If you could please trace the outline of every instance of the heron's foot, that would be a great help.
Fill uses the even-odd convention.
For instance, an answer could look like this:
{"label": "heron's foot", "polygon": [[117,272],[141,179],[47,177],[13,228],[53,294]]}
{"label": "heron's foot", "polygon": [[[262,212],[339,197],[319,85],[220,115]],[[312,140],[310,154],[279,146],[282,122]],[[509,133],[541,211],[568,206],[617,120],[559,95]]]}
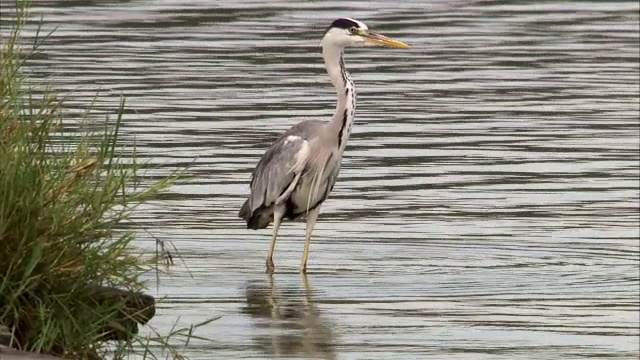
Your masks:
{"label": "heron's foot", "polygon": [[270,257],[268,257],[266,263],[266,271],[264,271],[268,274],[273,274],[275,271],[275,266],[272,258]]}

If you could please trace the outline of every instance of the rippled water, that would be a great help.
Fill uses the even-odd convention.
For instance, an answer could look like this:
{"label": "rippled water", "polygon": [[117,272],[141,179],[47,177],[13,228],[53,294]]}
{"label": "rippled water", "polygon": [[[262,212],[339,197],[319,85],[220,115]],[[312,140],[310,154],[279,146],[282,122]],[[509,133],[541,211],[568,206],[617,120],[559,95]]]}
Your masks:
{"label": "rippled water", "polygon": [[[639,352],[639,86],[639,6],[637,1],[473,2],[292,1],[282,2],[233,1],[86,1],[34,1],[34,15],[44,16],[46,31],[58,27],[48,40],[43,55],[29,64],[36,79],[48,78],[61,92],[72,91],[70,101],[80,109],[100,88],[96,114],[115,114],[120,94],[127,96],[126,139],[136,139],[142,155],[162,167],[157,176],[191,163],[191,179],[171,189],[163,199],[145,208],[135,221],[156,236],[173,241],[183,259],[162,278],[156,295],[168,297],[151,323],[161,330],[222,315],[198,333],[213,340],[193,342],[185,351],[193,359],[234,358],[410,359],[509,359],[638,358]],[[334,108],[334,92],[325,75],[319,52],[319,39],[329,22],[344,15],[364,20],[373,29],[413,45],[409,50],[351,49],[346,60],[359,92],[357,118],[335,191],[323,207],[311,249],[310,274],[305,279],[297,273],[303,246],[304,224],[288,223],[282,227],[276,255],[277,274],[270,278],[263,273],[271,231],[249,231],[235,215],[248,192],[250,173],[265,148],[285,129],[304,118],[329,118]],[[153,247],[151,236],[141,232],[140,245]]]}

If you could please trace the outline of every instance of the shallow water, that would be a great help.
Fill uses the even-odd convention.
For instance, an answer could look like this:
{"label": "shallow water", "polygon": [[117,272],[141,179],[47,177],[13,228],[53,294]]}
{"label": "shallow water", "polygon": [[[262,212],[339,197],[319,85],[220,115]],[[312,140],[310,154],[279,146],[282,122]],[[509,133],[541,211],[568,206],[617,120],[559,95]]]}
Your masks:
{"label": "shallow water", "polygon": [[[191,359],[302,358],[339,359],[517,359],[635,358],[639,356],[639,128],[639,6],[637,1],[604,2],[410,1],[395,4],[379,1],[313,1],[263,2],[240,0],[228,5],[220,1],[34,1],[33,14],[45,17],[45,31],[58,27],[30,68],[36,80],[47,79],[63,92],[71,91],[70,103],[79,109],[101,89],[95,117],[116,113],[120,94],[127,97],[126,140],[136,139],[141,155],[159,166],[154,177],[189,164],[192,179],[181,183],[138,215],[136,226],[175,244],[182,259],[161,280],[155,295],[167,297],[152,324],[161,331],[221,315],[197,333],[213,341],[195,341],[184,351]],[[297,273],[303,246],[304,224],[288,223],[282,227],[276,254],[277,273],[271,278],[263,274],[271,230],[248,231],[236,214],[248,191],[251,170],[266,147],[291,124],[307,118],[329,119],[334,106],[334,92],[324,72],[317,43],[327,25],[341,15],[364,20],[371,28],[413,45],[410,50],[352,49],[345,58],[358,89],[357,118],[337,185],[322,210],[311,248],[310,273],[305,279]],[[155,244],[149,234],[141,231],[139,245],[151,249]]]}

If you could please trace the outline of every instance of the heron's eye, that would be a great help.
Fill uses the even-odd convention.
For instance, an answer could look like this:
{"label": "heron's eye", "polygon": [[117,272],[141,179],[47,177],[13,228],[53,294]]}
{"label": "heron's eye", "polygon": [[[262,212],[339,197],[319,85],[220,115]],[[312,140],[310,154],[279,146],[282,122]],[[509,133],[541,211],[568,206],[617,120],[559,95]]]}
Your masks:
{"label": "heron's eye", "polygon": [[352,34],[356,34],[357,32],[357,28],[355,27],[351,27],[347,30]]}

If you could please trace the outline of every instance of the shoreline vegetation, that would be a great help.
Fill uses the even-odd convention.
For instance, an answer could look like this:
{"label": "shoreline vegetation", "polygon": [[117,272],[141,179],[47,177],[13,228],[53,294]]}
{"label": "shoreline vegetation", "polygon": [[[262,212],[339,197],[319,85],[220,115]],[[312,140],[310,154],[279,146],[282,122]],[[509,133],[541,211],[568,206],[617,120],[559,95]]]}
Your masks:
{"label": "shoreline vegetation", "polygon": [[123,225],[139,204],[153,199],[180,178],[176,173],[150,184],[143,176],[144,165],[135,160],[135,146],[124,147],[119,137],[124,105],[123,100],[115,118],[100,120],[90,116],[91,104],[87,104],[85,118],[77,120],[66,116],[64,99],[40,82],[35,89],[30,87],[25,65],[39,50],[46,38],[38,35],[32,40],[20,35],[28,20],[29,1],[17,0],[15,10],[4,8],[2,21],[12,27],[2,29],[0,50],[0,359],[39,359],[37,353],[64,359],[122,359],[134,355],[144,358],[159,358],[158,350],[167,358],[182,359],[177,345],[186,345],[194,336],[192,330],[213,320],[181,329],[174,329],[166,336],[147,325],[144,336],[138,333],[138,324],[145,325],[155,314],[155,298],[144,293],[146,286],[143,276],[158,270],[158,266],[166,260],[165,253],[143,254],[133,246],[134,230],[123,230]]}

